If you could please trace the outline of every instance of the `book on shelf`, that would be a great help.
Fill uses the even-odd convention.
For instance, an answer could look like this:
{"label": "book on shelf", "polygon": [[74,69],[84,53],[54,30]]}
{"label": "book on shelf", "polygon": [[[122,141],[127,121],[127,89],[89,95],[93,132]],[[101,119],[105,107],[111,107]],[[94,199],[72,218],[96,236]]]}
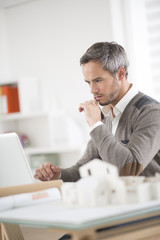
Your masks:
{"label": "book on shelf", "polygon": [[0,86],[0,113],[2,114],[6,114],[10,113],[19,112],[20,110],[19,100],[18,91],[18,87],[15,85],[2,85],[4,86]]}

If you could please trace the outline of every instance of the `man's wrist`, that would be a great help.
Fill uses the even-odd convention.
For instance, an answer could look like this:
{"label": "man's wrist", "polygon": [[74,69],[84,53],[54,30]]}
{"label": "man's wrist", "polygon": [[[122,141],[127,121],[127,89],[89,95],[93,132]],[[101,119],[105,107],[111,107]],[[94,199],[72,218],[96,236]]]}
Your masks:
{"label": "man's wrist", "polygon": [[98,126],[102,125],[104,124],[100,121],[97,122],[91,126],[90,127],[90,132]]}

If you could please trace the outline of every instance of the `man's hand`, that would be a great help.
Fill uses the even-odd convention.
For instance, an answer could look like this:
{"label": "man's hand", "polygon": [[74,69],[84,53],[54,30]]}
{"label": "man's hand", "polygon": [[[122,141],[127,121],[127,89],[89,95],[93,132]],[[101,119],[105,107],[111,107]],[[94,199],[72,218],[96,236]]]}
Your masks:
{"label": "man's hand", "polygon": [[101,121],[101,111],[99,107],[98,102],[94,101],[96,100],[92,100],[90,101],[85,101],[85,102],[80,104],[79,109],[80,112],[84,111],[85,112],[85,116],[86,120],[89,125],[90,126],[91,126],[96,123],[96,122]]}
{"label": "man's hand", "polygon": [[45,162],[47,163],[42,164],[39,169],[36,169],[34,176],[34,178],[39,180],[44,181],[56,180],[60,178],[61,173],[61,169],[58,167],[54,165],[49,162]]}

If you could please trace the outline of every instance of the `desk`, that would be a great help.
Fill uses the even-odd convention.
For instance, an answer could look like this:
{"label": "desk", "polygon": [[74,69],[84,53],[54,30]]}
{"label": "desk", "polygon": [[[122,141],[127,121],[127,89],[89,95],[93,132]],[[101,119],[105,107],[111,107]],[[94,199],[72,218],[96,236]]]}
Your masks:
{"label": "desk", "polygon": [[160,240],[160,201],[153,201],[148,203],[116,206],[111,206],[91,208],[77,208],[77,206],[73,206],[69,207],[61,202],[57,202],[14,209],[3,212],[0,212],[1,231],[3,235],[2,240],[22,240],[23,237],[20,231],[19,224],[26,226],[35,227],[48,228],[53,231],[64,232],[65,231],[72,236],[72,239],[77,240],[94,240],[98,239],[117,240]]}

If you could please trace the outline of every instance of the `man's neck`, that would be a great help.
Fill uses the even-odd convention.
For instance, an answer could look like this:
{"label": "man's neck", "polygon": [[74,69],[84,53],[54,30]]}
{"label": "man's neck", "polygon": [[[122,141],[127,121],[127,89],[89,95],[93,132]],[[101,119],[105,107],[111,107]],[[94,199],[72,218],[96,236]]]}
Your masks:
{"label": "man's neck", "polygon": [[113,109],[115,105],[122,99],[132,86],[133,85],[126,80],[127,81],[124,87],[123,88],[123,89],[117,100],[118,101],[116,101],[111,104]]}

